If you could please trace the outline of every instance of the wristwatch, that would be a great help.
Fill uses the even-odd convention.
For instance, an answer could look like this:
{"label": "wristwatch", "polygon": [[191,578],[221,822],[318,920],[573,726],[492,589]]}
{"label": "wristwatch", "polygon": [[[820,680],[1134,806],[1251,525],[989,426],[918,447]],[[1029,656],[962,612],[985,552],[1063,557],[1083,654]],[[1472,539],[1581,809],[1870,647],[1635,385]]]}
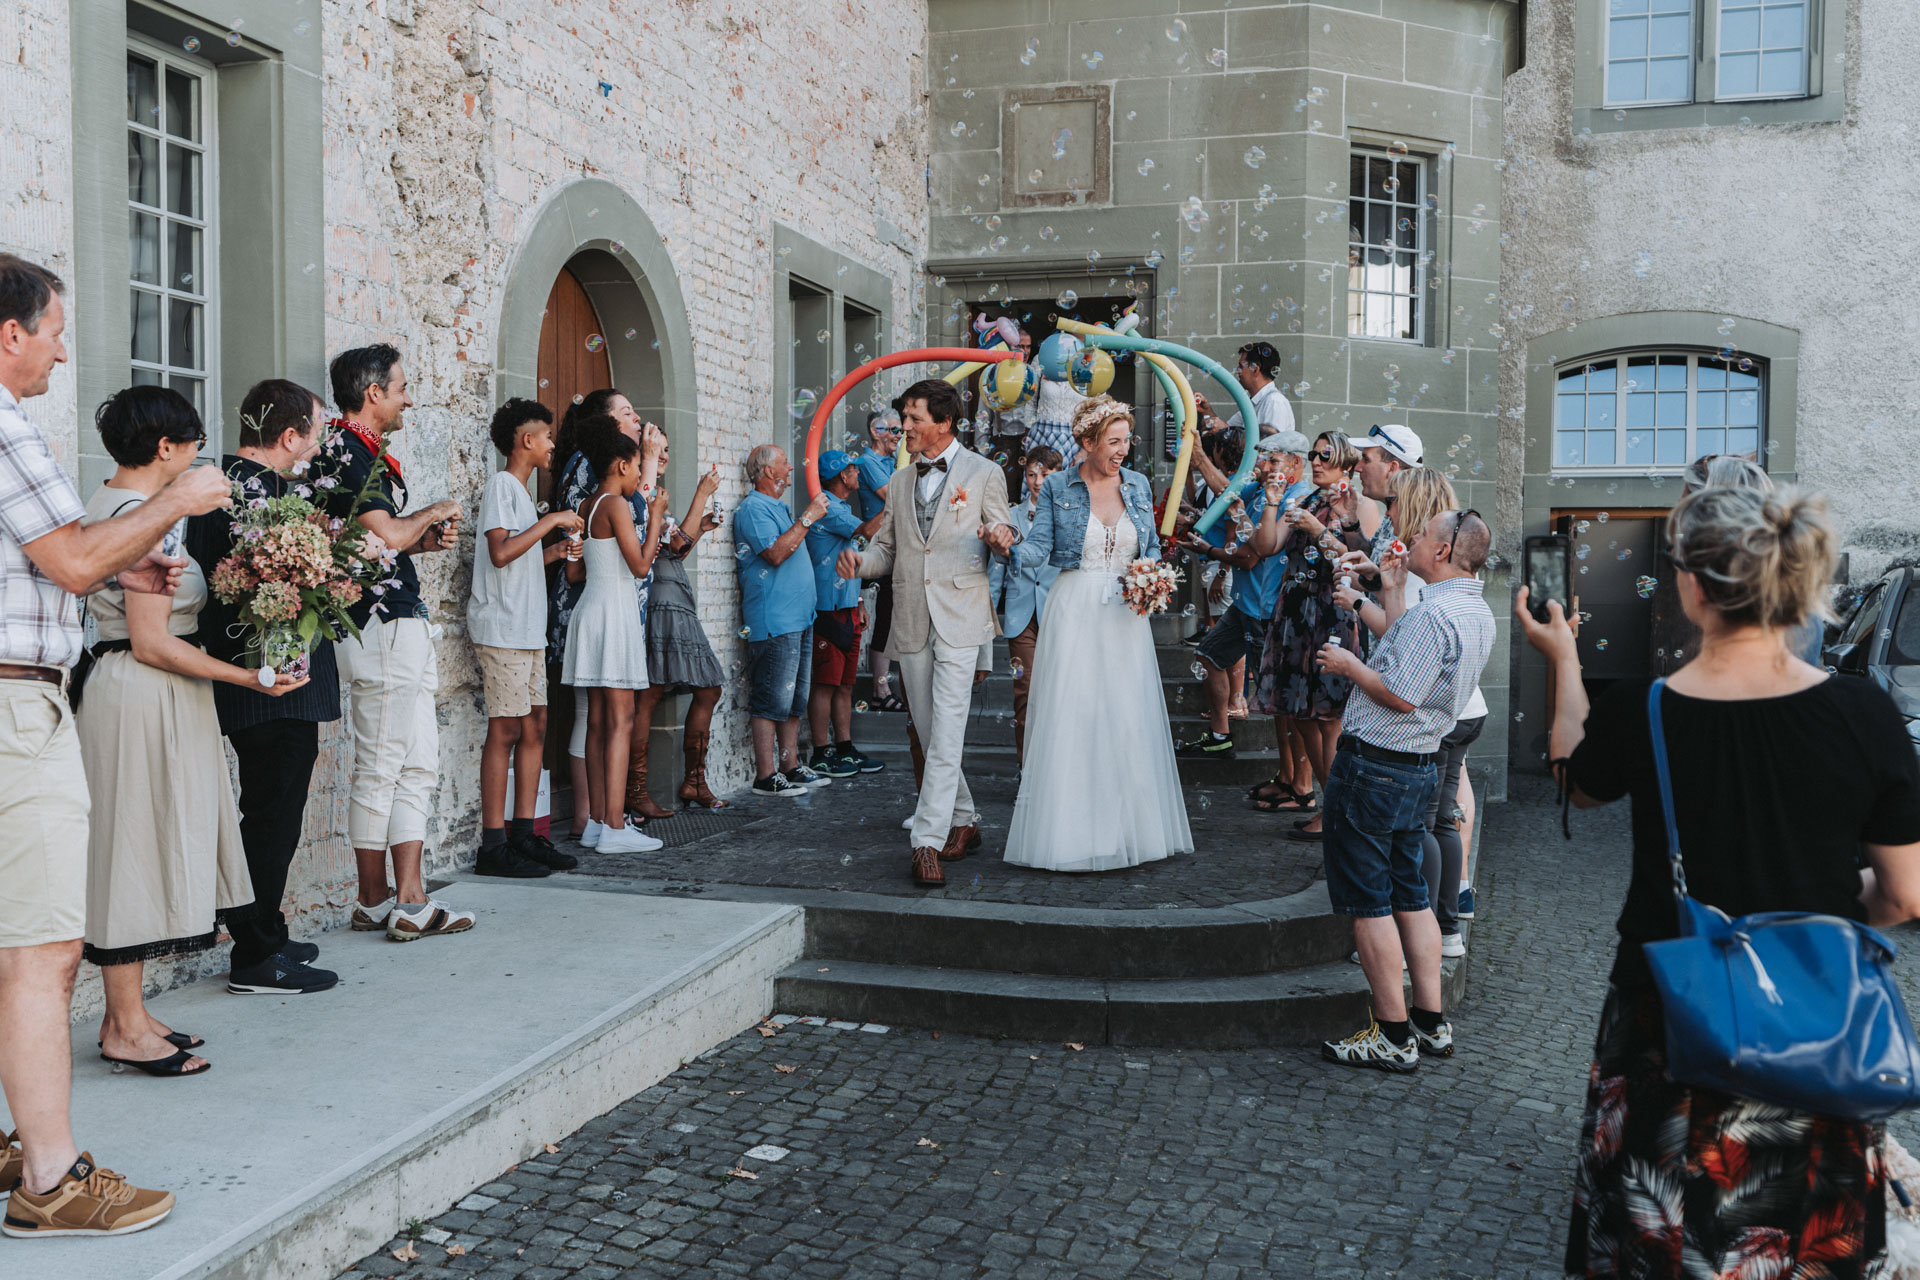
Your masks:
{"label": "wristwatch", "polygon": [[813,517],[809,515],[803,515],[799,522],[802,527],[810,529],[815,522]]}

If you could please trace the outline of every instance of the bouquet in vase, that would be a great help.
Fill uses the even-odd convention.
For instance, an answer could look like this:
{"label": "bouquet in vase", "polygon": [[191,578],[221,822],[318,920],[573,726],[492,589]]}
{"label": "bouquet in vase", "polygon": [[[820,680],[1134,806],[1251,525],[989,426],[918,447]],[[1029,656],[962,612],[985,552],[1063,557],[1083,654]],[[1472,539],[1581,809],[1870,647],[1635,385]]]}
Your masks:
{"label": "bouquet in vase", "polygon": [[[260,684],[272,688],[277,673],[297,679],[306,674],[315,639],[360,635],[348,612],[369,591],[379,594],[392,577],[397,554],[358,520],[332,516],[314,500],[318,492],[335,487],[331,476],[322,476],[309,481],[298,477],[283,495],[268,495],[257,477],[234,485],[234,549],[213,568],[209,587],[224,602],[237,606],[242,624],[252,629],[245,645],[250,665],[258,665]],[[357,510],[378,479],[385,463],[378,463],[351,509]]]}
{"label": "bouquet in vase", "polygon": [[1144,617],[1166,611],[1183,576],[1175,567],[1160,561],[1143,558],[1133,561],[1119,579],[1123,601],[1137,614]]}

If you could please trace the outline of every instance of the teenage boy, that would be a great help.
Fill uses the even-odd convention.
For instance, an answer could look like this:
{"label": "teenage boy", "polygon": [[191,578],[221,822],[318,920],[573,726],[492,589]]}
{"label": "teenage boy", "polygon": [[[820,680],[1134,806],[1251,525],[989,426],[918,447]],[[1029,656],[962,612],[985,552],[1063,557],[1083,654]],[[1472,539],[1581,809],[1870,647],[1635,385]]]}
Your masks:
{"label": "teenage boy", "polygon": [[[541,548],[552,533],[576,534],[584,524],[578,513],[562,510],[540,516],[528,488],[535,469],[551,468],[554,445],[552,413],[537,401],[511,397],[494,415],[490,427],[491,442],[507,458],[506,467],[489,478],[481,497],[478,526],[485,552],[475,556],[468,619],[489,719],[481,763],[482,837],[476,868],[481,875],[531,879],[578,866],[576,858],[559,850],[535,831],[533,817],[543,759],[547,709],[546,650],[547,596],[543,568],[566,555],[565,541]],[[505,794],[510,762],[514,771],[514,814],[511,835],[505,827]]]}
{"label": "teenage boy", "polygon": [[834,779],[879,771],[885,766],[859,753],[851,739],[851,716],[862,634],[867,620],[860,599],[861,583],[839,577],[834,567],[840,552],[873,535],[885,515],[884,505],[863,523],[851,503],[858,495],[861,473],[853,458],[841,450],[828,450],[818,462],[828,509],[808,531],[804,543],[813,566],[816,594],[809,718],[814,747],[809,765],[815,772]]}

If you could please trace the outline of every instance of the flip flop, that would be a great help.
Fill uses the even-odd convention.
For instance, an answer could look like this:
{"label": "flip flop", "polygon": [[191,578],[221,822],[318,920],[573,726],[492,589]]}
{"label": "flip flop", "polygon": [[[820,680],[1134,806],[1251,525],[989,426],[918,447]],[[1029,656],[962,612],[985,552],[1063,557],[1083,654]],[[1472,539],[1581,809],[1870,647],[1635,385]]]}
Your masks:
{"label": "flip flop", "polygon": [[186,1069],[184,1064],[195,1056],[185,1049],[181,1049],[166,1058],[144,1061],[116,1058],[101,1052],[102,1059],[119,1066],[134,1068],[151,1076],[163,1078],[174,1078],[198,1075],[211,1069],[211,1062],[205,1062],[198,1068]]}

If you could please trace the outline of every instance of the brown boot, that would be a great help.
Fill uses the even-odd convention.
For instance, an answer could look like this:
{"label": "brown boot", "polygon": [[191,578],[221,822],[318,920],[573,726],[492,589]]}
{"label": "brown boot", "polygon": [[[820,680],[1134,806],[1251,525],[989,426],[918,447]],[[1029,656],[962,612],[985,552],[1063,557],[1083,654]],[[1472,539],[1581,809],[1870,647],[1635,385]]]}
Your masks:
{"label": "brown boot", "polygon": [[913,849],[911,857],[911,871],[915,882],[924,886],[943,886],[947,880],[940,864],[940,851],[932,846],[921,846]]}
{"label": "brown boot", "polygon": [[695,732],[688,730],[685,735],[684,743],[685,772],[677,795],[683,803],[713,809],[730,807],[729,803],[717,797],[709,788],[706,779],[706,759],[711,732]]}
{"label": "brown boot", "polygon": [[671,818],[675,812],[660,805],[652,798],[647,785],[649,758],[650,728],[643,728],[634,734],[634,739],[630,746],[630,761],[625,802],[627,811],[649,819]]}
{"label": "brown boot", "polygon": [[950,831],[944,846],[940,851],[939,856],[941,860],[959,860],[981,845],[982,840],[977,823],[954,828]]}

